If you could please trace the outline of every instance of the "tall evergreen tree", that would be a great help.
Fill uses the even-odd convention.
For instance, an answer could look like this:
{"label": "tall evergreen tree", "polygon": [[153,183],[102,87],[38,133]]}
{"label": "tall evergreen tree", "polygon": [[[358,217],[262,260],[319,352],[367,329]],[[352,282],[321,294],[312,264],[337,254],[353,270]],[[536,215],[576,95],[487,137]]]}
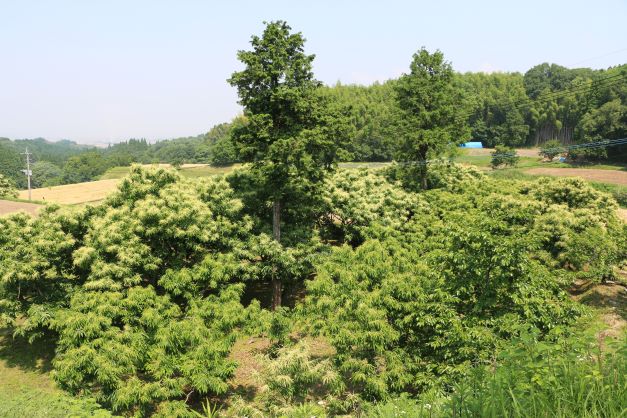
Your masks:
{"label": "tall evergreen tree", "polygon": [[414,162],[403,167],[405,182],[410,183],[414,178],[418,178],[423,189],[427,187],[427,158],[441,154],[452,144],[462,142],[464,138],[463,120],[456,117],[456,94],[453,83],[454,74],[451,64],[444,60],[444,56],[439,50],[431,54],[423,46],[413,57],[409,74],[402,74],[395,86],[397,102],[400,113],[398,120],[399,136],[401,140],[398,159]]}
{"label": "tall evergreen tree", "polygon": [[[232,74],[228,82],[236,88],[248,123],[234,129],[233,140],[243,161],[252,163],[252,171],[259,181],[262,195],[272,203],[273,236],[277,241],[281,241],[281,216],[289,196],[308,194],[312,196],[317,194],[327,172],[333,169],[342,149],[342,142],[346,137],[347,124],[340,113],[334,110],[333,103],[325,99],[320,92],[321,83],[315,79],[312,70],[313,55],[307,55],[304,51],[304,39],[301,33],[292,33],[289,25],[283,21],[268,22],[261,37],[253,36],[251,41],[252,51],[238,51],[238,59],[246,66],[243,70]],[[281,282],[276,275],[273,281],[273,308],[281,304]]]}

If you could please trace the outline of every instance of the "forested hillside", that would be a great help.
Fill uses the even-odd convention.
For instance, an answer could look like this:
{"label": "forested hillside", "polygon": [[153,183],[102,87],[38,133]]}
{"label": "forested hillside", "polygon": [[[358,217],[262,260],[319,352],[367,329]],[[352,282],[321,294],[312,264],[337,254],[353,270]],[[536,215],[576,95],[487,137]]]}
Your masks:
{"label": "forested hillside", "polygon": [[[456,143],[469,139],[480,141],[487,147],[502,145],[513,147],[540,146],[552,139],[567,145],[627,137],[627,63],[603,71],[585,68],[571,69],[554,64],[543,63],[524,73],[453,73],[453,86],[448,93],[457,123],[466,128],[451,140]],[[19,155],[27,146],[33,154],[35,163],[33,174],[35,187],[81,182],[96,179],[112,166],[128,166],[133,163],[207,163],[223,165],[241,161],[241,157],[231,138],[231,127],[248,123],[246,117],[240,116],[230,122],[219,124],[203,135],[165,140],[151,144],[146,139],[132,139],[101,149],[83,146],[67,141],[51,143],[41,139],[12,141],[0,138],[0,172],[20,188],[25,188],[26,178],[19,170],[24,169],[24,157]],[[345,145],[344,161],[391,161],[403,155],[399,123],[404,120],[396,102],[398,79],[366,86],[337,84],[325,87],[321,93],[348,113],[352,128],[350,136],[341,140]],[[627,159],[627,146],[573,153],[570,157],[580,159]]]}

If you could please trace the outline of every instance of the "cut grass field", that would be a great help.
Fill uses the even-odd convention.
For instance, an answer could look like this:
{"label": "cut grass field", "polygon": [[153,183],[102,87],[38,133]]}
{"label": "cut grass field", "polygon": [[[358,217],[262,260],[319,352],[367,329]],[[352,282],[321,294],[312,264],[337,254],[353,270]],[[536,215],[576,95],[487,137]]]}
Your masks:
{"label": "cut grass field", "polygon": [[[32,198],[39,201],[56,203],[61,204],[75,204],[98,201],[103,199],[114,190],[120,180],[118,179],[110,179],[96,181],[58,186],[34,189],[32,191]],[[28,191],[24,190],[18,194],[21,199],[28,199]]]}

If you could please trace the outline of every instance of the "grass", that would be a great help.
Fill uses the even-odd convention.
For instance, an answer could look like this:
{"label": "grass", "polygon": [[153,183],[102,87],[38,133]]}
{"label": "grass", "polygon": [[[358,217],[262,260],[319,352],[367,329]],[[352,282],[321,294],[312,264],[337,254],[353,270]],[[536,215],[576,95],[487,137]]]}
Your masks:
{"label": "grass", "polygon": [[241,166],[239,163],[234,165],[224,166],[220,167],[210,166],[202,166],[186,168],[180,168],[179,173],[183,176],[189,178],[194,178],[207,177],[224,174],[228,173],[237,168]]}
{"label": "grass", "polygon": [[384,418],[393,417],[413,418],[466,417],[589,417],[624,417],[627,412],[627,334],[625,326],[627,303],[623,285],[615,283],[601,284],[583,281],[569,289],[574,300],[591,307],[592,316],[582,319],[574,334],[556,343],[546,341],[540,342],[532,335],[524,332],[501,350],[497,361],[481,367],[476,367],[456,384],[452,395],[436,391],[424,393],[418,401],[402,396],[372,406],[367,412],[367,416]]}
{"label": "grass", "polygon": [[42,417],[111,417],[110,413],[101,409],[93,399],[79,398],[72,397],[56,387],[49,374],[53,352],[53,346],[49,341],[43,340],[33,344],[29,344],[25,341],[20,339],[15,340],[4,332],[0,332],[0,418],[27,417],[37,418]]}

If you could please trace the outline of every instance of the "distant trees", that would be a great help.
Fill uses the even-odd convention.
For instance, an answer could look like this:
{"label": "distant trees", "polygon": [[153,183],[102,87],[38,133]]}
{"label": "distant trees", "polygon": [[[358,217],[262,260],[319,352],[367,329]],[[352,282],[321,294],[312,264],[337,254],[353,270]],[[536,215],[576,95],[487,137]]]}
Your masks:
{"label": "distant trees", "polygon": [[431,54],[423,47],[413,57],[408,74],[403,74],[395,84],[394,89],[399,112],[396,122],[396,129],[400,142],[397,154],[398,158],[403,161],[417,162],[417,164],[409,164],[401,167],[405,183],[412,183],[416,180],[423,189],[427,189],[427,158],[440,155],[448,148],[466,140],[463,120],[457,117],[457,109],[455,105],[458,101],[457,93],[454,88],[454,74],[451,64],[444,60],[444,56],[439,50]]}
{"label": "distant trees", "polygon": [[352,161],[389,161],[393,159],[397,144],[393,128],[395,104],[394,81],[388,81],[381,84],[376,82],[369,86],[336,84],[329,87],[324,87],[323,92],[330,99],[337,102],[348,110],[349,121],[355,130],[354,135],[347,144],[346,149],[348,153],[346,157]]}
{"label": "distant trees", "polygon": [[102,154],[96,151],[91,151],[69,158],[63,168],[63,173],[62,177],[63,183],[76,183],[90,181],[95,179],[106,171],[110,166],[109,164]]}
{"label": "distant trees", "polygon": [[[296,122],[306,129],[314,123],[331,126],[329,115],[344,113],[350,134],[333,134],[339,146],[328,152],[335,159],[358,161],[424,160],[426,154],[438,155],[442,150],[432,147],[436,143],[448,146],[469,137],[491,147],[502,145],[511,147],[542,146],[547,141],[554,139],[565,145],[627,137],[627,64],[603,70],[571,69],[554,64],[544,63],[533,67],[525,73],[455,73],[439,52],[432,54],[423,50],[416,54],[409,73],[398,79],[366,86],[337,84],[325,87],[313,80],[304,80],[299,74],[289,75],[294,83],[278,82],[277,87],[285,96],[272,96],[274,112],[290,112],[290,108],[279,108],[286,103],[298,103],[301,120]],[[102,174],[102,167],[127,166],[133,163],[209,163],[217,165],[229,165],[243,160],[252,161],[249,149],[235,139],[235,133],[255,128],[261,133],[266,127],[259,118],[252,120],[241,114],[230,122],[216,125],[203,135],[170,139],[151,143],[145,139],[130,139],[102,149],[78,144],[65,140],[52,143],[41,138],[17,140],[0,138],[0,173],[15,183],[18,188],[26,188],[26,178],[20,170],[25,168],[22,153],[26,147],[33,153],[33,162],[45,161],[62,167],[75,156],[68,168],[79,169],[80,173],[68,173],[61,176],[61,183],[95,180]],[[627,158],[627,145],[604,149],[572,151],[569,156],[576,159]],[[423,178],[416,165],[413,175],[406,171],[404,179]],[[288,138],[291,126],[272,127]],[[298,86],[305,82],[316,86],[310,88],[311,94]],[[270,71],[280,71],[275,61]],[[308,57],[302,50],[292,52]],[[264,51],[268,56],[276,51]],[[308,113],[305,108],[318,110]]]}
{"label": "distant trees", "polygon": [[53,186],[61,184],[63,174],[63,170],[53,163],[46,161],[37,161],[32,167],[32,179],[33,187],[44,187]]}
{"label": "distant trees", "polygon": [[497,145],[521,146],[525,144],[529,132],[529,128],[526,119],[531,103],[525,92],[522,75],[515,73],[496,73],[492,74],[478,73],[466,73],[457,75],[456,84],[461,90],[468,108],[468,125],[470,126],[472,139],[482,142],[484,146],[491,147]]}

